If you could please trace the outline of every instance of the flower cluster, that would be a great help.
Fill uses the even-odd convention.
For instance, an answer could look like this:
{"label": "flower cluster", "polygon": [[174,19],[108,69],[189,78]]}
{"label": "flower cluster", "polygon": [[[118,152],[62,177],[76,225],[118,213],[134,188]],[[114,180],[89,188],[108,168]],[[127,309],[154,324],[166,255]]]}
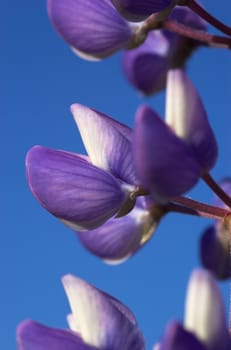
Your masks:
{"label": "flower cluster", "polygon": [[111,261],[123,260],[138,250],[152,235],[162,216],[170,210],[170,204],[177,202],[177,197],[183,194],[192,188],[203,174],[214,166],[217,155],[217,147],[215,138],[208,121],[207,116],[199,96],[195,88],[182,70],[173,70],[168,73],[166,115],[166,123],[152,110],[147,106],[142,106],[138,109],[133,131],[115,120],[101,113],[84,106],[75,104],[71,108],[73,114],[87,152],[88,156],[50,149],[40,146],[33,147],[28,153],[26,158],[27,176],[30,188],[35,196],[44,207],[69,227],[79,232],[78,236],[83,243],[90,251],[106,260]]}
{"label": "flower cluster", "polygon": [[[67,319],[70,330],[50,328],[31,320],[27,320],[21,323],[17,330],[17,341],[19,350],[43,350],[47,349],[52,350],[122,350],[145,350],[144,339],[133,314],[129,308],[113,297],[82,280],[72,275],[65,275],[62,280],[63,285],[68,298],[72,313],[68,315]],[[154,348],[160,350],[177,350],[181,349],[194,350],[229,350],[231,345],[231,338],[226,328],[225,319],[225,312],[223,302],[215,280],[212,275],[204,270],[194,270],[190,279],[186,300],[184,326],[173,320],[168,326],[162,340]]]}
{"label": "flower cluster", "polygon": [[[87,250],[109,263],[120,263],[132,256],[150,240],[161,220],[170,212],[195,215],[215,219],[215,224],[207,229],[201,237],[200,248],[201,261],[205,269],[198,269],[193,272],[189,283],[185,307],[185,316],[183,324],[172,320],[162,338],[155,346],[155,350],[231,350],[231,339],[226,325],[224,305],[215,278],[224,279],[231,277],[231,179],[225,179],[219,186],[210,174],[217,161],[218,151],[217,143],[204,106],[197,90],[185,71],[186,62],[193,51],[203,45],[231,47],[231,29],[212,16],[193,0],[47,0],[48,15],[55,29],[80,57],[96,60],[105,58],[122,49],[122,63],[124,74],[136,89],[147,95],[166,89],[166,103],[165,120],[147,105],[142,105],[137,109],[133,129],[96,110],[80,104],[72,104],[71,110],[87,153],[81,154],[39,146],[32,147],[26,155],[26,170],[28,183],[32,193],[42,206],[74,232]],[[145,350],[144,339],[133,314],[125,305],[110,295],[71,275],[66,275],[62,280],[72,312],[68,317],[69,330],[52,329],[30,320],[20,324],[17,331],[18,350],[25,350]],[[217,196],[213,205],[198,202],[186,196],[201,178]],[[225,33],[226,37],[208,34],[206,20]]]}

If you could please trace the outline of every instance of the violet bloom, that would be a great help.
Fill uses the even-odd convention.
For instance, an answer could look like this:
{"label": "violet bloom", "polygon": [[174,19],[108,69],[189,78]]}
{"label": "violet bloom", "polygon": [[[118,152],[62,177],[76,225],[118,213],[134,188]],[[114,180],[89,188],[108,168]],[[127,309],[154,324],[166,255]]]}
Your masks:
{"label": "violet bloom", "polygon": [[120,15],[113,5],[110,0],[52,0],[47,0],[48,14],[55,29],[65,41],[67,41],[77,54],[86,59],[100,59],[106,57],[123,48],[133,47],[144,40],[144,37],[139,38],[134,34],[139,26],[128,22]]}
{"label": "violet bloom", "polygon": [[[75,104],[71,107],[73,115],[89,157],[60,150],[55,150],[40,146],[33,147],[28,153],[26,159],[27,177],[31,191],[44,208],[59,219],[70,228],[79,231],[78,235],[85,247],[103,259],[110,261],[120,261],[135,253],[152,235],[161,217],[164,213],[164,209],[148,197],[141,196],[142,188],[136,174],[133,159],[131,137],[132,131],[126,126],[101,113],[84,106]],[[136,196],[140,196],[137,201]]]}
{"label": "violet bloom", "polygon": [[117,264],[123,262],[133,255],[148,242],[153,235],[161,219],[165,213],[164,206],[161,206],[150,199],[150,196],[146,197],[141,197],[137,198],[135,207],[127,215],[120,218],[112,218],[98,228],[86,232],[80,231],[77,232],[77,236],[80,240],[86,249],[106,262],[112,264]]}
{"label": "violet bloom", "polygon": [[142,183],[152,194],[154,199],[160,202],[165,202],[190,190],[197,182],[202,174],[210,169],[214,166],[217,156],[217,144],[213,133],[208,121],[207,116],[200,98],[194,86],[182,70],[177,69],[169,71],[167,85],[166,114],[166,123],[152,110],[146,106],[141,106],[137,112],[134,133],[134,155],[137,172]]}
{"label": "violet bloom", "polygon": [[118,300],[82,280],[71,275],[67,275],[63,277],[62,282],[68,298],[72,313],[67,318],[70,330],[50,328],[39,323],[29,320],[23,322],[18,326],[17,333],[17,340],[18,350],[109,350],[131,350],[144,350],[144,340],[134,316],[130,310]]}
{"label": "violet bloom", "polygon": [[[179,67],[184,67],[187,60],[195,49],[199,47],[199,43],[191,39],[163,29],[149,32],[149,33],[144,43],[138,47],[132,50],[127,50],[123,52],[122,59],[122,68],[125,76],[132,85],[142,93],[146,95],[149,95],[157,92],[164,88],[166,83],[168,69]],[[202,30],[206,30],[206,24],[200,17],[187,7],[175,7],[168,19],[170,19],[186,25],[195,29]]]}
{"label": "violet bloom", "polygon": [[175,321],[171,322],[167,328],[162,340],[154,349],[159,350],[230,350],[231,346],[231,339],[227,329],[225,315],[225,310],[219,289],[213,276],[205,270],[194,270],[190,279],[187,294],[185,308],[185,318],[183,326]]}
{"label": "violet bloom", "polygon": [[145,19],[154,13],[160,13],[160,19],[164,19],[169,12],[176,3],[176,1],[174,0],[112,0],[113,3],[118,10],[124,17],[130,21],[141,21]]}
{"label": "violet bloom", "polygon": [[[216,220],[215,224],[207,228],[204,232],[201,238],[200,243],[200,253],[201,259],[203,266],[212,271],[217,277],[221,279],[225,279],[231,277],[231,256],[230,252],[231,232],[231,216],[228,216],[222,220]],[[231,195],[231,179],[225,179],[221,184],[222,189],[229,195]],[[220,199],[216,197],[214,201],[214,205],[221,208],[228,209],[228,208]]]}

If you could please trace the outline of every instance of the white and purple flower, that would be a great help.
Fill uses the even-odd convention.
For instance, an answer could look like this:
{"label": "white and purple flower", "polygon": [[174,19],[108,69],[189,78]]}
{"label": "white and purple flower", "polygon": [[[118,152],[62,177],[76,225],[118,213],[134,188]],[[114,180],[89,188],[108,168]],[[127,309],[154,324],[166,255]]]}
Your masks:
{"label": "white and purple flower", "polygon": [[132,255],[144,245],[152,236],[161,218],[169,211],[168,203],[192,188],[200,178],[201,174],[211,168],[215,163],[217,152],[216,142],[200,99],[195,89],[182,70],[170,71],[168,82],[166,123],[153,111],[148,107],[144,106],[138,109],[134,133],[130,128],[101,113],[87,107],[75,104],[71,108],[88,155],[82,155],[60,150],[55,150],[40,146],[33,147],[28,153],[26,159],[27,178],[31,191],[44,208],[59,219],[70,228],[76,231],[79,238],[87,249],[108,262],[120,262]]}
{"label": "white and purple flower", "polygon": [[184,324],[183,326],[176,321],[172,321],[168,326],[164,335],[160,343],[156,345],[155,350],[229,350],[231,347],[231,339],[227,329],[224,304],[217,284],[212,274],[205,270],[199,269],[193,271],[190,279],[186,298]]}
{"label": "white and purple flower", "polygon": [[[62,280],[69,302],[72,313],[67,317],[70,330],[50,328],[32,320],[23,321],[17,328],[17,340],[18,350],[124,350],[145,350],[144,339],[133,313],[123,304],[118,300],[84,281],[72,275],[65,275]],[[185,306],[185,315],[184,326],[173,320],[168,326],[162,340],[153,348],[157,350],[229,350],[231,345],[231,339],[227,329],[224,306],[219,289],[213,276],[205,270],[194,270],[189,283]]]}
{"label": "white and purple flower", "polygon": [[105,260],[113,262],[123,260],[136,252],[152,235],[165,210],[151,199],[150,196],[143,196],[141,187],[134,168],[131,137],[132,137],[132,130],[109,117],[85,106],[75,104],[71,108],[87,152],[88,156],[37,146],[33,147],[28,153],[26,159],[27,177],[31,191],[43,207],[59,219],[70,228],[78,232],[78,236],[86,248]]}
{"label": "white and purple flower", "polygon": [[32,320],[27,320],[21,323],[17,329],[17,340],[18,350],[109,350],[132,350],[144,350],[144,339],[138,327],[137,322],[132,312],[123,304],[118,300],[84,281],[72,275],[65,275],[62,280],[63,285],[68,298],[72,314],[67,317],[70,330],[50,328]]}
{"label": "white and purple flower", "polygon": [[215,137],[209,123],[206,112],[197,91],[183,70],[177,69],[169,71],[167,82],[166,115],[165,123],[152,109],[145,105],[140,107],[137,112],[134,131],[134,158],[137,172],[143,186],[150,191],[156,201],[163,203],[188,191],[196,184],[202,174],[207,172],[214,166],[217,156],[217,146]]}

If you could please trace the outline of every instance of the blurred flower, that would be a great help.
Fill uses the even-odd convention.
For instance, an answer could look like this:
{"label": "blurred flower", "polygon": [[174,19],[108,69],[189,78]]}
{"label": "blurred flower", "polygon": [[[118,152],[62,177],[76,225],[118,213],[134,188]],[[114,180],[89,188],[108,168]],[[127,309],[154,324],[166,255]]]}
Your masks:
{"label": "blurred flower", "polygon": [[169,13],[169,12],[175,4],[177,2],[174,0],[112,0],[112,2],[118,10],[124,17],[130,21],[141,21],[143,20],[149,16],[154,13],[161,13],[163,20],[165,17],[165,12]]}
{"label": "blurred flower", "polygon": [[86,59],[100,59],[106,57],[123,48],[126,48],[137,45],[137,40],[143,41],[145,37],[138,38],[134,34],[139,26],[136,24],[131,24],[124,19],[118,12],[112,4],[110,0],[52,0],[47,0],[48,14],[55,29],[61,36],[64,40],[68,42],[76,53],[80,56]]}
{"label": "blurred flower", "polygon": [[215,280],[211,274],[205,270],[200,269],[194,270],[190,279],[187,294],[185,308],[185,315],[184,326],[180,325],[178,322],[174,321],[169,324],[162,340],[155,348],[159,350],[230,350],[231,346],[231,340],[226,325],[224,304],[223,303],[220,292]]}
{"label": "blurred flower", "polygon": [[[217,278],[223,279],[231,277],[231,216],[228,216],[222,220],[217,220],[214,225],[208,227],[204,232],[201,238],[200,243],[200,253],[201,259],[203,266],[210,270],[215,274]],[[231,195],[231,179],[225,179],[221,184],[221,188],[229,195]],[[214,201],[214,205],[218,207],[224,208],[228,208],[217,196]]]}
{"label": "blurred flower", "polygon": [[217,156],[217,144],[201,100],[194,86],[181,69],[171,70],[168,74],[166,108],[166,123],[152,110],[146,106],[141,106],[137,112],[134,133],[134,156],[137,173],[142,183],[152,194],[154,199],[162,203],[182,194],[191,189],[196,183],[204,172],[206,172],[214,166]]}
{"label": "blurred flower", "polygon": [[[159,30],[150,31],[144,43],[138,47],[132,50],[127,50],[123,52],[122,59],[122,66],[125,76],[134,87],[142,93],[147,95],[155,93],[164,88],[166,83],[168,69],[179,67],[183,67],[191,54],[195,49],[199,47],[199,43],[191,39],[163,29]],[[205,22],[189,8],[177,6],[174,9],[169,17],[169,19],[199,30],[205,30],[206,26]]]}
{"label": "blurred flower", "polygon": [[118,300],[82,280],[71,275],[65,275],[62,280],[69,302],[72,312],[67,318],[69,326],[71,330],[57,329],[47,327],[31,320],[26,320],[19,325],[17,331],[17,340],[18,350],[109,350],[131,350],[144,350],[144,340],[134,316],[130,310]]}

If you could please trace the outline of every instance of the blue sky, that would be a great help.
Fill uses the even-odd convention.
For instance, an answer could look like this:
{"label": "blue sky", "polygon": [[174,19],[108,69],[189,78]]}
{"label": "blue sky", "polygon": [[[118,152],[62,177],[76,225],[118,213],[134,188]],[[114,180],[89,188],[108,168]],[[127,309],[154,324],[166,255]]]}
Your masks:
{"label": "blue sky", "polygon": [[[92,283],[123,301],[133,310],[144,333],[148,350],[159,339],[167,321],[175,318],[182,319],[186,285],[191,270],[199,265],[198,254],[198,240],[203,229],[210,221],[178,215],[170,215],[162,222],[151,242],[134,257],[124,264],[117,266],[108,266],[83,249],[74,234],[43,209],[35,200],[29,190],[26,182],[24,161],[26,152],[36,144],[80,153],[84,151],[77,129],[69,110],[70,103],[78,102],[102,111],[131,126],[136,108],[144,101],[164,115],[164,93],[147,99],[139,96],[129,85],[122,75],[120,67],[120,53],[98,63],[84,61],[75,56],[66,44],[56,35],[47,18],[45,1],[31,0],[23,0],[19,2],[10,1],[2,3],[0,24],[2,37],[1,63],[0,67],[1,85],[1,118],[2,122],[1,135],[2,180],[1,185],[1,251],[0,260],[1,282],[0,343],[2,349],[15,350],[15,327],[24,318],[31,318],[54,327],[67,327],[65,318],[69,308],[60,280],[61,275],[72,273]],[[193,56],[188,65],[188,72],[201,94],[219,144],[219,158],[213,174],[216,179],[231,175],[230,146],[230,132],[231,128],[230,113],[231,85],[230,52],[223,49],[202,49]],[[226,23],[230,21],[231,4],[228,0],[222,2],[206,0],[203,4]],[[210,202],[212,194],[203,184],[199,184],[190,194],[193,198]],[[228,283],[222,283],[221,287],[228,308]]]}

